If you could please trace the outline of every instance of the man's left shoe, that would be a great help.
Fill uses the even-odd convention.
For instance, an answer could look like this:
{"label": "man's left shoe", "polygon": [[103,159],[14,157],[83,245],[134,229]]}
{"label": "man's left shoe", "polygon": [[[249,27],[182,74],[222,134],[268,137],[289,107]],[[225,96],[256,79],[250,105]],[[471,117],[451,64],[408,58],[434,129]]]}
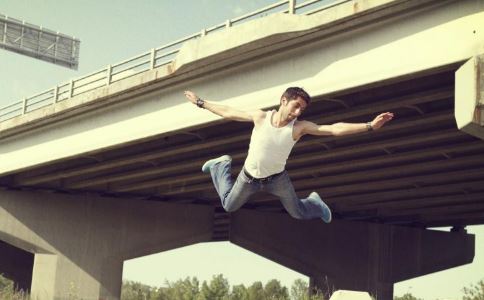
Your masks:
{"label": "man's left shoe", "polygon": [[307,197],[310,198],[311,198],[321,202],[323,207],[323,216],[320,218],[326,223],[330,223],[332,219],[332,214],[330,209],[326,204],[321,198],[318,193],[314,192],[313,192]]}
{"label": "man's left shoe", "polygon": [[212,166],[220,162],[226,161],[230,161],[233,159],[228,155],[223,155],[223,156],[213,159],[206,161],[202,167],[202,172],[207,173],[209,173]]}

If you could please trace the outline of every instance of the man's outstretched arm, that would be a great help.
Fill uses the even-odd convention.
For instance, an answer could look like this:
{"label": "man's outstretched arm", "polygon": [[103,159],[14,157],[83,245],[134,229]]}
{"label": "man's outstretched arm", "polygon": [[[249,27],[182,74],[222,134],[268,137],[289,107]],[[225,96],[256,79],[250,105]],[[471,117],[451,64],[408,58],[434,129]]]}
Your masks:
{"label": "man's outstretched arm", "polygon": [[[233,121],[252,122],[256,120],[254,119],[261,116],[264,112],[260,110],[254,111],[244,111],[235,109],[229,106],[217,104],[209,101],[203,100],[202,101],[203,104],[199,104],[201,99],[194,93],[190,91],[185,91],[184,93],[187,99],[194,104],[226,119],[235,120]],[[199,102],[197,105],[197,99]]]}
{"label": "man's outstretched arm", "polygon": [[302,135],[306,134],[317,135],[330,135],[339,136],[360,133],[365,132],[371,130],[377,130],[381,128],[384,124],[393,119],[394,115],[395,114],[388,112],[381,114],[374,118],[371,122],[365,123],[337,123],[330,125],[318,125],[314,123],[307,121],[303,121]]}

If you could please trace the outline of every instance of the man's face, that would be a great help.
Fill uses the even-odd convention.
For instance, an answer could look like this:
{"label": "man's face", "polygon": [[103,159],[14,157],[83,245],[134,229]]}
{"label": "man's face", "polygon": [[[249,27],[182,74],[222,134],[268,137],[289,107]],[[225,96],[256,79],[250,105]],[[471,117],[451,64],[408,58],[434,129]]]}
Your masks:
{"label": "man's face", "polygon": [[287,117],[290,121],[300,116],[306,108],[307,107],[307,103],[300,97],[290,100],[284,97],[283,96],[282,103],[285,109],[285,113]]}

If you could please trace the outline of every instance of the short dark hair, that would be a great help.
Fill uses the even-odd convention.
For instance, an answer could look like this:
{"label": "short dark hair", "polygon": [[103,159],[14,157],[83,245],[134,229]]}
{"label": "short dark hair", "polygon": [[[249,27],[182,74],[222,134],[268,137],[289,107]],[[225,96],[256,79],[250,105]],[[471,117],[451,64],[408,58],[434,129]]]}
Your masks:
{"label": "short dark hair", "polygon": [[297,97],[301,97],[306,103],[308,106],[310,103],[311,98],[309,95],[303,88],[297,87],[290,87],[286,89],[286,91],[282,94],[281,98],[281,100],[283,96],[289,100],[293,100],[299,98]]}

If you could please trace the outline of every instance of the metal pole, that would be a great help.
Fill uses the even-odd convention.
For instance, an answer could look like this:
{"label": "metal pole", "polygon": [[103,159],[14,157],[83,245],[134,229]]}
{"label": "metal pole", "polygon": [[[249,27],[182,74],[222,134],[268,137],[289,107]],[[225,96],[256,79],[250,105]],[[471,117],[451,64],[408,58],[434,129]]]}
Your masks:
{"label": "metal pole", "polygon": [[54,51],[54,56],[55,60],[56,60],[58,56],[57,49],[58,51],[59,36],[58,37],[59,33],[60,32],[57,32],[56,41],[55,40]]}
{"label": "metal pole", "polygon": [[[71,54],[74,53],[74,49],[76,48],[76,44],[74,38],[73,38],[71,42]],[[69,60],[70,60],[69,66],[72,68],[76,63],[73,63],[74,57],[72,57],[72,54]]]}
{"label": "metal pole", "polygon": [[112,65],[108,65],[107,67],[106,76],[106,85],[108,85],[109,86],[111,82],[112,72]]}
{"label": "metal pole", "polygon": [[24,47],[23,46],[23,44],[25,29],[25,21],[22,21],[22,26],[23,24],[22,28],[20,42],[20,48]]}
{"label": "metal pole", "polygon": [[69,98],[72,98],[74,90],[74,80],[70,80],[69,94]]}
{"label": "metal pole", "polygon": [[42,38],[42,26],[40,26],[40,29],[38,35],[38,39],[39,43],[37,45],[37,54],[39,54],[41,50],[40,42]]}
{"label": "metal pole", "polygon": [[296,0],[288,0],[289,7],[288,10],[289,14],[295,14],[295,12]]}
{"label": "metal pole", "polygon": [[53,102],[54,104],[57,103],[58,93],[59,88],[58,85],[54,87],[54,100]]}
{"label": "metal pole", "polygon": [[151,51],[150,69],[153,70],[155,67],[156,62],[155,59],[156,52],[155,48],[152,48]]}
{"label": "metal pole", "polygon": [[26,105],[27,103],[26,98],[23,98],[22,109],[22,115],[26,113],[27,109],[27,105]]}
{"label": "metal pole", "polygon": [[7,32],[7,20],[6,22],[7,16],[5,16],[5,20],[4,27],[3,43],[6,44]]}

